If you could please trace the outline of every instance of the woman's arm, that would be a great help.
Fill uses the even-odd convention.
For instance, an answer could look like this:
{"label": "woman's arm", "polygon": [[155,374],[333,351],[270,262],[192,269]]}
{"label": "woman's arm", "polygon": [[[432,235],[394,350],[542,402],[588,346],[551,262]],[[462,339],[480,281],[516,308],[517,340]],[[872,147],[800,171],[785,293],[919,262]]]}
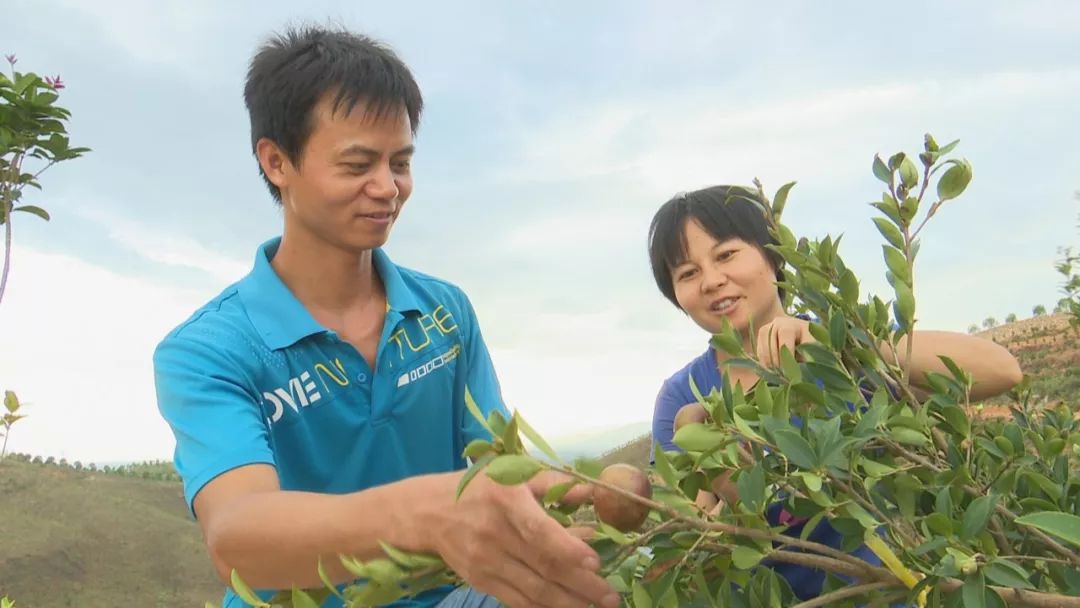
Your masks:
{"label": "woman's arm", "polygon": [[[976,402],[1008,391],[1022,380],[1023,374],[1016,358],[1004,347],[987,339],[954,332],[925,330],[914,332],[911,338],[911,358],[907,361],[908,336],[901,338],[897,345],[897,360],[910,371],[910,377],[913,384],[924,389],[931,388],[925,378],[928,372],[935,372],[948,376],[952,375],[938,356],[945,355],[972,377],[971,399]],[[891,356],[886,344],[886,356]]]}

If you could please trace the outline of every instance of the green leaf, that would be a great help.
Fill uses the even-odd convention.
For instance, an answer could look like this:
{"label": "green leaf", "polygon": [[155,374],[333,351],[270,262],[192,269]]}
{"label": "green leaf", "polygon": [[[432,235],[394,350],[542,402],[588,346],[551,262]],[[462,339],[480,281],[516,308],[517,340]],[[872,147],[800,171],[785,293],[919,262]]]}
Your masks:
{"label": "green leaf", "polygon": [[1051,500],[1056,501],[1060,500],[1062,496],[1062,488],[1047,477],[1035,471],[1029,470],[1025,470],[1020,473],[1028,481],[1036,485],[1049,496]]}
{"label": "green leaf", "polygon": [[898,249],[903,249],[905,244],[903,235],[894,223],[880,217],[874,217],[873,221],[879,231],[892,246]]}
{"label": "green leaf", "polygon": [[20,211],[33,214],[46,221],[50,221],[50,216],[47,211],[40,207],[33,205],[24,205],[22,206],[14,207],[13,211]]}
{"label": "green leaf", "polygon": [[641,583],[639,580],[634,580],[632,584],[632,595],[634,608],[652,608],[653,605],[652,600],[646,588]]}
{"label": "green leaf", "polygon": [[925,522],[930,531],[940,536],[948,537],[953,534],[953,526],[952,519],[944,514],[935,512],[926,517]]}
{"label": "green leaf", "polygon": [[699,403],[704,403],[705,399],[698,388],[692,376],[689,376],[689,385],[691,392],[695,398]]}
{"label": "green leaf", "polygon": [[463,455],[474,462],[486,453],[492,450],[492,443],[488,441],[480,439],[475,439],[468,444],[463,451]]}
{"label": "green leaf", "polygon": [[319,608],[319,604],[317,604],[313,598],[304,591],[294,586],[292,590],[291,599],[293,608]]}
{"label": "green leaf", "polygon": [[946,155],[950,152],[956,147],[960,140],[955,140],[937,150],[940,156]]}
{"label": "green leaf", "polygon": [[317,569],[320,580],[323,582],[324,586],[340,599],[344,599],[344,598],[325,571],[321,556],[318,561],[318,565]]}
{"label": "green leaf", "polygon": [[521,431],[530,442],[556,463],[561,462],[556,452],[538,432],[526,422],[524,418],[518,413],[514,414],[518,417],[518,425]]}
{"label": "green leaf", "polygon": [[963,608],[986,608],[986,591],[984,577],[981,571],[968,577],[963,586],[961,592]]}
{"label": "green leaf", "polygon": [[722,446],[729,438],[728,434],[713,427],[698,423],[693,423],[680,428],[674,435],[673,442],[685,450],[693,452],[702,452],[711,450]]}
{"label": "green leaf", "polygon": [[654,446],[654,466],[661,478],[669,488],[674,489],[678,487],[678,481],[676,473],[671,463],[659,442],[656,442]]}
{"label": "green leaf", "polygon": [[764,504],[766,498],[765,494],[766,490],[764,470],[759,462],[753,467],[749,469],[744,469],[739,475],[736,485],[737,493],[741,502],[745,504],[749,509],[755,512],[759,511]]}
{"label": "green leaf", "polygon": [[792,352],[787,346],[782,346],[780,355],[781,368],[785,376],[793,383],[801,382],[802,376],[799,366]]}
{"label": "green leaf", "polygon": [[988,496],[982,496],[974,499],[965,511],[961,525],[960,536],[961,540],[969,542],[984,531],[996,504],[996,496],[990,495]]}
{"label": "green leaf", "polygon": [[779,188],[773,199],[773,213],[776,218],[779,219],[785,207],[788,195],[791,188],[795,186],[797,182],[792,182],[785,184]]}
{"label": "green leaf", "polygon": [[841,275],[840,279],[839,290],[842,299],[847,306],[854,306],[858,303],[859,289],[859,282],[854,272],[849,269],[845,269]]}
{"label": "green leaf", "polygon": [[815,469],[818,464],[816,454],[806,439],[794,431],[787,429],[781,429],[774,434],[774,438],[781,454],[798,467],[806,469]]}
{"label": "green leaf", "polygon": [[1072,514],[1060,512],[1040,512],[1027,515],[1014,520],[1016,524],[1033,527],[1060,538],[1074,545],[1080,546],[1080,517]]}
{"label": "green leaf", "polygon": [[486,472],[487,476],[498,483],[505,485],[515,485],[523,483],[531,479],[544,469],[541,463],[528,456],[513,454],[497,456],[489,465]]}
{"label": "green leaf", "polygon": [[952,165],[944,174],[938,182],[937,189],[939,200],[943,201],[953,199],[961,195],[967,187],[972,178],[972,169],[970,164],[965,160],[951,160]]}
{"label": "green leaf", "polygon": [[430,555],[407,553],[383,541],[379,541],[380,547],[387,556],[396,563],[401,566],[408,569],[413,569],[430,567],[442,564],[441,558]]}
{"label": "green leaf", "polygon": [[943,407],[941,413],[946,422],[958,433],[965,438],[970,434],[970,422],[964,410],[957,405],[950,404]]}
{"label": "green leaf", "polygon": [[489,452],[476,461],[466,472],[461,479],[456,490],[456,499],[460,498],[462,493],[468,484],[485,466],[496,458],[497,454]]}
{"label": "green leaf", "polygon": [[929,439],[921,432],[913,429],[902,427],[894,427],[889,429],[889,433],[890,437],[899,443],[919,447],[925,446],[929,444]]}
{"label": "green leaf", "polygon": [[902,185],[908,189],[912,189],[918,184],[919,174],[918,169],[914,162],[906,154],[900,164],[899,171]]}
{"label": "green leaf", "polygon": [[9,390],[5,391],[4,402],[5,407],[9,412],[14,413],[20,408],[20,402],[15,392]]}
{"label": "green leaf", "polygon": [[711,342],[714,347],[721,351],[736,357],[742,357],[745,353],[741,341],[730,335],[722,334],[717,334],[712,337]]}
{"label": "green leaf", "polygon": [[[746,421],[736,412],[733,416],[733,421],[737,429],[746,437],[763,443],[765,439],[752,429]],[[750,407],[744,405],[743,407]]]}
{"label": "green leaf", "polygon": [[1020,566],[1006,559],[996,558],[985,569],[985,575],[990,581],[999,585],[1016,589],[1036,589],[1029,581],[1030,574]]}
{"label": "green leaf", "polygon": [[840,314],[834,314],[830,320],[829,327],[830,342],[833,348],[839,351],[843,348],[847,337],[847,320]]}
{"label": "green leaf", "polygon": [[822,487],[823,478],[815,473],[803,471],[800,471],[793,474],[802,479],[807,488],[811,492],[820,492]]}
{"label": "green leaf", "polygon": [[897,299],[894,305],[898,323],[900,327],[906,330],[910,329],[914,324],[915,302],[913,292],[909,286],[901,282],[897,282],[894,287],[896,293]]}
{"label": "green leaf", "polygon": [[754,549],[739,545],[732,552],[732,560],[734,565],[741,570],[747,570],[752,568],[758,564],[763,559],[764,555],[760,552]]}
{"label": "green leaf", "polygon": [[236,595],[249,604],[258,608],[269,608],[270,605],[260,599],[244,582],[240,577],[235,567],[231,572],[231,585]]}
{"label": "green leaf", "polygon": [[879,180],[886,184],[890,184],[892,180],[892,173],[882,160],[879,155],[875,154],[872,167],[873,173]]}
{"label": "green leaf", "polygon": [[905,283],[910,284],[911,280],[911,275],[908,266],[907,260],[902,251],[894,247],[887,245],[882,245],[884,256],[887,266],[891,272]]}
{"label": "green leaf", "polygon": [[894,473],[898,470],[893,467],[877,462],[868,458],[860,458],[859,463],[868,476],[872,478],[882,478]]}
{"label": "green leaf", "polygon": [[467,386],[465,388],[465,403],[468,410],[473,417],[494,437],[499,435],[497,434],[488,423],[482,412],[474,400]]}

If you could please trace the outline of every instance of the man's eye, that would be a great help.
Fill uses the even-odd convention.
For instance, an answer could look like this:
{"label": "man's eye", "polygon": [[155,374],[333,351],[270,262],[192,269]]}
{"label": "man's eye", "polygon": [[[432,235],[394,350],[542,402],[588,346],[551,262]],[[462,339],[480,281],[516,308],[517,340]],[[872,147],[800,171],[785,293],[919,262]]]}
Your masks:
{"label": "man's eye", "polygon": [[402,161],[394,162],[394,167],[395,171],[400,172],[406,172],[410,170],[411,166],[411,161],[407,160]]}
{"label": "man's eye", "polygon": [[364,173],[368,171],[371,165],[359,163],[347,163],[345,166],[350,172],[355,173]]}

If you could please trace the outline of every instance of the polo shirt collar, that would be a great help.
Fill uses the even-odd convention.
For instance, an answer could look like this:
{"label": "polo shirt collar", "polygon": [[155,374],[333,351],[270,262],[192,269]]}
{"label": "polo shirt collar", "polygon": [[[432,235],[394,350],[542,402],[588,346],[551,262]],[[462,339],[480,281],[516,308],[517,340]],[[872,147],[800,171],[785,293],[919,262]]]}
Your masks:
{"label": "polo shirt collar", "polygon": [[[270,264],[280,245],[281,237],[276,237],[261,245],[257,250],[253,269],[238,285],[238,292],[250,320],[267,347],[273,350],[286,348],[309,336],[327,332],[327,328],[318,323],[280,278]],[[375,269],[382,281],[387,294],[387,310],[402,314],[413,311],[419,311],[416,294],[404,281],[398,268],[380,248],[372,251]]]}

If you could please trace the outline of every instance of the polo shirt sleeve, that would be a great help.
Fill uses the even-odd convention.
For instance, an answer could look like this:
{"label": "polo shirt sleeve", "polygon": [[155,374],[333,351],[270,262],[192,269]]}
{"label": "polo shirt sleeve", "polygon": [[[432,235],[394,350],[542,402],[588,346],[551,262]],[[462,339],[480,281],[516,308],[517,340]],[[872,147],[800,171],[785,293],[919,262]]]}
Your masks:
{"label": "polo shirt sleeve", "polygon": [[156,391],[159,411],[169,425],[176,440],[174,464],[184,483],[184,496],[190,511],[194,517],[193,501],[198,492],[213,479],[234,468],[255,463],[275,464],[267,429],[261,411],[260,401],[238,356],[208,337],[179,337],[173,334],[158,345],[153,357]]}
{"label": "polo shirt sleeve", "polygon": [[[463,337],[463,348],[467,367],[465,371],[465,387],[485,417],[495,410],[500,411],[508,420],[511,415],[503,399],[497,376],[488,350],[481,333],[475,311],[467,296],[461,292],[460,297],[464,321],[462,325]],[[463,446],[476,439],[491,440],[490,433],[473,416],[466,408],[462,408],[463,416],[461,423]]]}

